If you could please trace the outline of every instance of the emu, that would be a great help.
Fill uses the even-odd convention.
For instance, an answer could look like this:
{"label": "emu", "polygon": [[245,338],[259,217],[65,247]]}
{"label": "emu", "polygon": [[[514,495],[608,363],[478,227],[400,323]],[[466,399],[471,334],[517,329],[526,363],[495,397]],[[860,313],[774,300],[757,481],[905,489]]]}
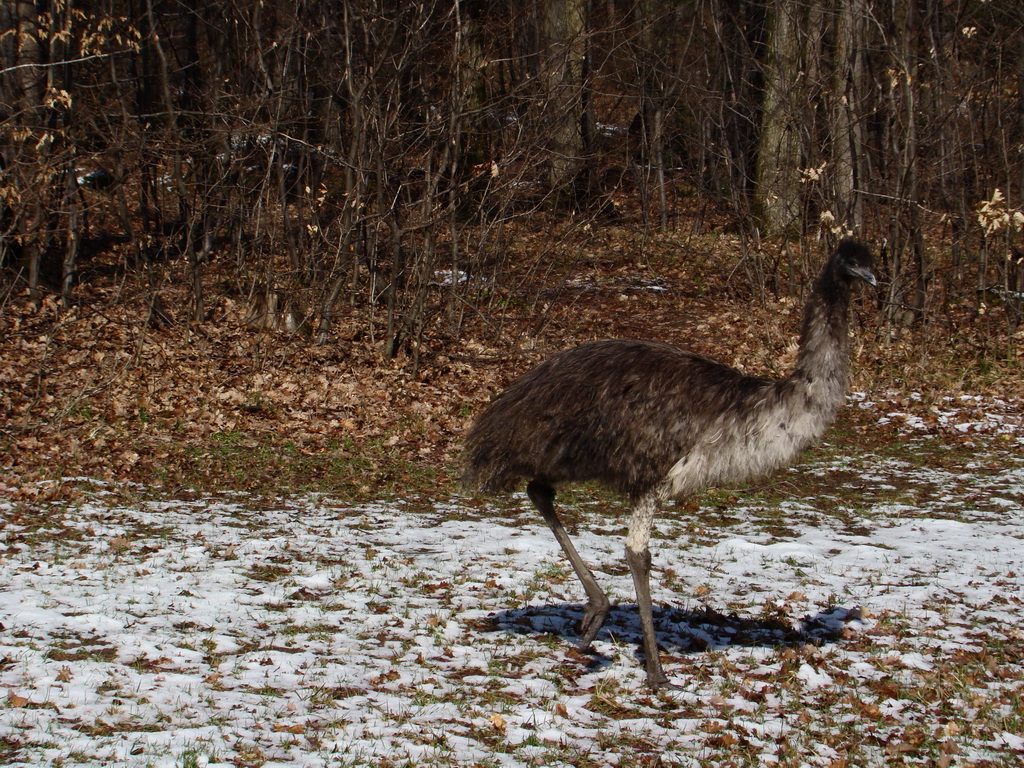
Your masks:
{"label": "emu", "polygon": [[853,281],[860,280],[876,286],[871,253],[863,243],[844,239],[824,265],[804,306],[797,364],[788,378],[773,380],[747,375],[721,363],[665,343],[635,340],[601,340],[557,353],[522,376],[491,402],[469,430],[465,441],[463,481],[466,487],[489,492],[511,491],[524,479],[528,496],[553,533],[582,584],[588,600],[579,629],[581,650],[588,650],[610,610],[610,602],[571,541],[554,508],[555,488],[568,483],[594,481],[625,496],[632,506],[624,553],[634,584],[643,637],[643,650],[647,684],[653,689],[672,686],[662,668],[655,636],[650,591],[650,535],[659,503],[688,496],[708,486],[741,482],[783,467],[823,434],[842,404],[848,384],[848,312]]}

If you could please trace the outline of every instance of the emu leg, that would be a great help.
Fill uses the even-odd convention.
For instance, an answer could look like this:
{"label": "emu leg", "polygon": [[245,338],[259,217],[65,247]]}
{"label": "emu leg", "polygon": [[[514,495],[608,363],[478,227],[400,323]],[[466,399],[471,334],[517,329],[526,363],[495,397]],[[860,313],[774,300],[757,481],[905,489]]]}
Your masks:
{"label": "emu leg", "polygon": [[657,506],[655,499],[647,498],[639,502],[634,508],[627,537],[625,550],[626,558],[634,583],[643,636],[643,647],[648,686],[653,689],[677,687],[669,681],[662,667],[656,640],[649,580],[650,580],[651,557],[648,545],[655,511]]}
{"label": "emu leg", "polygon": [[649,549],[645,547],[641,552],[634,552],[627,546],[626,557],[634,582],[638,607],[643,633],[643,646],[648,687],[655,689],[666,687],[675,687],[668,679],[662,668],[656,640],[649,583],[651,560]]}
{"label": "emu leg", "polygon": [[527,485],[527,494],[550,528],[582,584],[588,599],[583,620],[580,626],[580,650],[587,650],[604,622],[610,609],[610,601],[597,583],[591,571],[579,554],[561,523],[553,507],[554,490],[544,483],[533,481]]}

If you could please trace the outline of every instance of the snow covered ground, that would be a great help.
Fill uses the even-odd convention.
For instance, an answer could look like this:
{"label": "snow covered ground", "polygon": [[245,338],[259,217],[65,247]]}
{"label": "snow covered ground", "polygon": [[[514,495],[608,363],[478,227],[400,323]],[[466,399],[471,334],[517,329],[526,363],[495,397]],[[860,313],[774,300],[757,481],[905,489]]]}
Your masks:
{"label": "snow covered ground", "polygon": [[0,501],[0,764],[12,766],[727,766],[1024,765],[1024,446],[1007,407],[986,418],[980,405],[967,460],[912,462],[914,442],[926,425],[900,418],[904,454],[809,459],[767,489],[666,507],[655,532],[653,585],[666,671],[682,690],[658,695],[646,691],[635,651],[641,634],[622,551],[623,507],[592,494],[569,495],[577,542],[617,605],[589,656],[573,647],[582,591],[527,501],[445,499],[429,507],[389,503],[354,507],[325,497],[168,497],[149,490],[70,480],[55,501]]}

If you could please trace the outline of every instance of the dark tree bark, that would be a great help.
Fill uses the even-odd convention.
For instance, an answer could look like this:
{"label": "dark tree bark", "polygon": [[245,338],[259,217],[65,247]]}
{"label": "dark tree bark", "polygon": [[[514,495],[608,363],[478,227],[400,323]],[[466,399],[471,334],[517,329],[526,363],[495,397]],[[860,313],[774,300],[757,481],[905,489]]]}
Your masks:
{"label": "dark tree bark", "polygon": [[800,220],[801,210],[800,198],[801,136],[794,96],[804,75],[801,58],[801,36],[805,31],[801,24],[803,4],[796,0],[774,0],[770,12],[768,45],[766,54],[761,126],[755,184],[755,212],[764,232],[771,235],[782,235],[793,232]]}
{"label": "dark tree bark", "polygon": [[549,186],[561,195],[575,193],[574,187],[583,162],[583,137],[582,128],[584,99],[583,82],[585,47],[586,0],[541,0],[543,52],[541,56],[545,89],[543,118],[549,142]]}

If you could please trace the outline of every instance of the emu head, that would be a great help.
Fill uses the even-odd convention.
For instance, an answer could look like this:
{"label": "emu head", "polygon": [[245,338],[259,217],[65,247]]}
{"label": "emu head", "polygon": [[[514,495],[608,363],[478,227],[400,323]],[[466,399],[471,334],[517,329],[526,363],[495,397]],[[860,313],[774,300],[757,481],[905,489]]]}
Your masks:
{"label": "emu head", "polygon": [[834,261],[839,273],[851,282],[855,279],[861,280],[872,286],[878,286],[873,270],[873,258],[868,248],[861,243],[851,239],[844,239],[839,244],[837,248]]}

